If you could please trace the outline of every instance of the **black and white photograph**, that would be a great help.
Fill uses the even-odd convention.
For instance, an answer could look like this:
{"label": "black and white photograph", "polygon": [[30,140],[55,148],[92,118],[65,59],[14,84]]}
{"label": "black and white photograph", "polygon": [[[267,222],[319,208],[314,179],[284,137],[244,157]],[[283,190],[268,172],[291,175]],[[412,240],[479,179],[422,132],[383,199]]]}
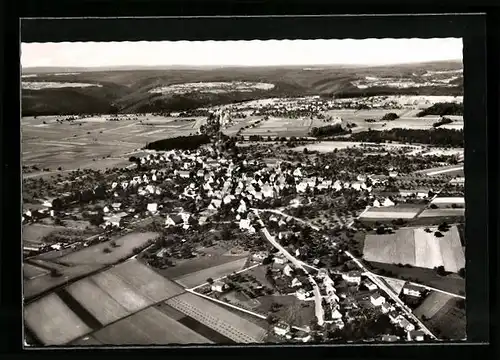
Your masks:
{"label": "black and white photograph", "polygon": [[147,345],[425,343],[466,340],[466,276],[463,71],[462,38],[259,40],[78,42],[26,43],[21,40],[21,101],[23,296],[24,346],[28,348]]}

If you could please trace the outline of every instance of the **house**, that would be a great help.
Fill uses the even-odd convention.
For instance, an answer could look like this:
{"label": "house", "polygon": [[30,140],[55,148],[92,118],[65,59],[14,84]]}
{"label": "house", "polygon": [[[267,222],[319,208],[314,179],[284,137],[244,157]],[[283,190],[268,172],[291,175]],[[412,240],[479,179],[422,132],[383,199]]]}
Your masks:
{"label": "house", "polygon": [[331,319],[334,320],[338,320],[342,318],[342,314],[337,310],[339,309],[335,309],[335,310],[331,312]]}
{"label": "house", "polygon": [[212,199],[212,200],[208,208],[208,209],[213,210],[221,208],[222,200],[216,199]]}
{"label": "house", "polygon": [[302,286],[302,283],[296,278],[295,278],[292,280],[291,287],[297,287]]}
{"label": "house", "polygon": [[392,323],[397,323],[400,315],[399,315],[397,311],[396,311],[393,310],[388,313],[389,318]]}
{"label": "house", "polygon": [[298,177],[302,177],[303,175],[301,169],[302,168],[298,168],[294,170],[293,175],[293,176]]}
{"label": "house", "polygon": [[310,341],[311,337],[311,335],[303,331],[300,331],[295,334],[294,339],[298,341],[306,342]]}
{"label": "house", "polygon": [[114,203],[111,205],[114,210],[116,211],[120,209],[122,204],[120,203]]}
{"label": "house", "polygon": [[406,319],[405,317],[401,316],[399,318],[398,325],[402,328],[407,331],[411,331],[415,330],[415,326]]}
{"label": "house", "polygon": [[198,220],[198,224],[201,226],[205,224],[207,221],[208,217],[206,216],[201,216]]}
{"label": "house", "polygon": [[386,314],[393,310],[394,309],[392,305],[390,303],[386,302],[384,302],[381,306],[381,311],[385,314]]}
{"label": "house", "polygon": [[394,342],[399,340],[400,338],[398,336],[394,335],[390,335],[386,334],[387,335],[382,335],[381,340],[381,341],[388,342]]}
{"label": "house", "polygon": [[379,207],[381,206],[380,202],[376,199],[375,201],[374,199],[373,206],[374,207]]}
{"label": "house", "polygon": [[158,211],[158,207],[157,203],[149,203],[147,206],[147,211],[149,211],[149,212],[154,214],[155,213]]}
{"label": "house", "polygon": [[284,264],[288,261],[287,260],[282,254],[278,254],[278,255],[274,257],[274,262],[278,264]]}
{"label": "house", "polygon": [[164,257],[164,256],[167,251],[167,249],[163,248],[161,249],[156,253],[156,257],[160,258]]}
{"label": "house", "polygon": [[385,302],[385,298],[377,292],[370,296],[370,300],[373,305],[376,306],[380,306]]}
{"label": "house", "polygon": [[282,322],[278,322],[274,327],[274,333],[280,336],[284,336],[287,335],[290,331],[290,325],[286,323]]}
{"label": "house", "polygon": [[293,268],[291,268],[288,264],[284,267],[283,272],[286,276],[292,276],[293,272]]}
{"label": "house", "polygon": [[217,281],[212,284],[211,289],[213,291],[219,292],[221,293],[227,290],[228,289],[228,285],[225,283],[221,281]]}
{"label": "house", "polygon": [[302,182],[296,185],[296,190],[298,193],[302,193],[306,192],[308,185],[306,182]]}
{"label": "house", "polygon": [[372,291],[377,289],[377,287],[374,283],[369,280],[367,280],[363,281],[362,285],[368,289],[368,290]]}
{"label": "house", "polygon": [[121,223],[121,217],[115,216],[112,216],[108,217],[104,217],[105,222],[104,225],[107,226],[112,226],[119,227]]}
{"label": "house", "polygon": [[188,171],[178,171],[178,175],[183,178],[190,178],[190,172]]}
{"label": "house", "polygon": [[246,229],[247,231],[250,227],[250,225],[251,221],[248,219],[241,219],[239,223],[239,225],[240,229],[244,230]]}
{"label": "house", "polygon": [[424,289],[420,287],[410,284],[408,284],[403,287],[403,294],[410,296],[419,297],[421,297],[422,293]]}
{"label": "house", "polygon": [[179,215],[169,215],[166,220],[165,225],[168,226],[176,226],[182,224],[183,224],[183,220],[181,216]]}
{"label": "house", "polygon": [[309,294],[308,294],[304,288],[300,288],[295,292],[295,296],[300,300],[305,301],[303,300],[307,300]]}
{"label": "house", "polygon": [[398,172],[394,171],[389,171],[389,177],[390,177],[394,178],[398,176]]}
{"label": "house", "polygon": [[342,274],[342,277],[346,282],[355,284],[359,285],[361,282],[361,273],[358,271],[350,271],[350,272]]}
{"label": "house", "polygon": [[409,334],[410,338],[415,341],[424,341],[425,337],[425,335],[423,331],[419,330],[412,330],[414,331],[410,331]]}
{"label": "house", "polygon": [[396,204],[388,198],[387,198],[383,201],[382,206],[385,207],[393,206]]}
{"label": "house", "polygon": [[259,252],[254,254],[253,254],[252,258],[255,260],[260,261],[264,260],[268,255],[267,253],[263,252]]}

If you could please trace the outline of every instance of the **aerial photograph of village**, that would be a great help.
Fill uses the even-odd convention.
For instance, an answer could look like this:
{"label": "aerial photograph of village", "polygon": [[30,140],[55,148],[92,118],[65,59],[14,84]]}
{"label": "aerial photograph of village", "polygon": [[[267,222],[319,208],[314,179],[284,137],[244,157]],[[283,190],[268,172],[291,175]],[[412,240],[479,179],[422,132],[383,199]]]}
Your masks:
{"label": "aerial photograph of village", "polygon": [[22,216],[24,344],[25,348],[176,345],[414,343],[466,341],[464,147],[462,40],[453,38],[420,39],[111,42],[21,43]]}

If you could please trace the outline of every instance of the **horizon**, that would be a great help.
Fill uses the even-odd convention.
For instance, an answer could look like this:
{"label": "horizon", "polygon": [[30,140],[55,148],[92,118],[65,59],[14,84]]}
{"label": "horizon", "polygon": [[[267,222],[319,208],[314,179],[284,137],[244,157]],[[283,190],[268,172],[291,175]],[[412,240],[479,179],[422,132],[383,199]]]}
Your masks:
{"label": "horizon", "polygon": [[[214,41],[106,42],[36,43],[21,43],[21,69],[40,68],[78,68],[149,67],[205,68],[210,67],[296,67],[304,66],[313,67],[325,66],[329,67],[342,66],[360,67],[401,65],[453,61],[462,61],[462,40],[458,38],[437,38],[433,39],[397,39],[289,40]],[[205,53],[211,56],[199,56]]]}

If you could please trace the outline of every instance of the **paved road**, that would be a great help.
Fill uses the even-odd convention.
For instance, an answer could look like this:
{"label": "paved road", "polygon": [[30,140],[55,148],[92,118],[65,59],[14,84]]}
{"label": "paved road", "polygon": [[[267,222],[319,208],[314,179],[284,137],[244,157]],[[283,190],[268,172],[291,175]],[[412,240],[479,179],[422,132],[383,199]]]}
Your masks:
{"label": "paved road", "polygon": [[313,287],[313,291],[315,298],[315,311],[317,320],[319,325],[322,326],[324,323],[324,310],[322,306],[322,301],[321,296],[318,285],[312,276],[308,272],[303,265],[303,263],[294,257],[276,241],[274,237],[270,234],[261,218],[260,219],[259,210],[253,209],[254,212],[259,219],[258,220],[262,227],[263,232],[268,241],[284,255],[294,266],[303,270],[307,274],[309,281]]}
{"label": "paved road", "polygon": [[363,271],[366,276],[376,285],[388,295],[390,296],[392,300],[396,302],[406,315],[418,324],[423,331],[433,339],[437,339],[435,335],[415,316],[410,308],[386,285],[381,281],[380,281],[379,277],[372,273],[356,258],[352,254],[345,250],[345,254],[351,258]]}
{"label": "paved road", "polygon": [[258,211],[264,211],[273,213],[289,218],[291,218],[303,224],[307,225],[313,229],[319,232],[320,228],[314,225],[310,224],[306,221],[302,219],[298,218],[282,212],[283,211],[272,209],[256,209],[252,208],[251,210]]}

